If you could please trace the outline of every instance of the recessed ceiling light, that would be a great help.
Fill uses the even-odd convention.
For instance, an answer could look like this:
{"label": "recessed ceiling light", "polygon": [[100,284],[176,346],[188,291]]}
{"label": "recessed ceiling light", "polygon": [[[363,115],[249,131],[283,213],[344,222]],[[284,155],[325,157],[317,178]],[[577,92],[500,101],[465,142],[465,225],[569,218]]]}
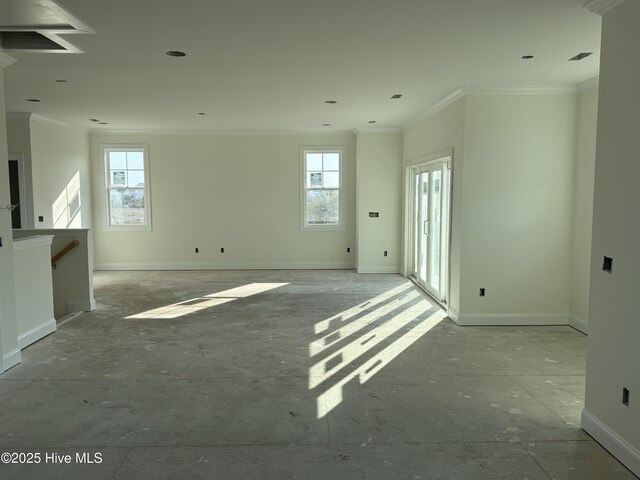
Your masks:
{"label": "recessed ceiling light", "polygon": [[170,51],[166,52],[166,55],[174,57],[182,57],[186,56],[186,53],[181,51]]}
{"label": "recessed ceiling light", "polygon": [[370,124],[374,124],[377,122],[374,120],[367,122]]}
{"label": "recessed ceiling light", "polygon": [[583,52],[569,59],[569,61],[578,61],[590,56],[591,54],[592,56],[593,52]]}
{"label": "recessed ceiling light", "polygon": [[89,119],[89,121],[94,122],[99,122],[99,120],[94,118],[90,118],[92,119]]}
{"label": "recessed ceiling light", "polygon": [[67,83],[67,80],[63,79],[58,79],[54,81],[56,81],[56,83]]}
{"label": "recessed ceiling light", "polygon": [[324,123],[322,124],[321,125],[321,126],[326,127],[328,127],[332,125],[329,123]]}
{"label": "recessed ceiling light", "polygon": [[34,98],[33,98],[30,98],[26,99],[26,101],[36,103],[38,103],[42,100]]}
{"label": "recessed ceiling light", "polygon": [[204,112],[199,112],[198,111],[197,115],[203,116],[207,114]]}
{"label": "recessed ceiling light", "polygon": [[107,122],[100,122],[97,124],[102,125],[106,125],[109,123]]}
{"label": "recessed ceiling light", "polygon": [[323,103],[330,104],[337,104],[338,102],[334,100],[325,100],[325,102]]}
{"label": "recessed ceiling light", "polygon": [[402,94],[395,94],[391,96],[391,99],[400,99],[402,96]]}
{"label": "recessed ceiling light", "polygon": [[521,57],[524,60],[530,60],[534,58],[534,56],[532,55],[525,55]]}

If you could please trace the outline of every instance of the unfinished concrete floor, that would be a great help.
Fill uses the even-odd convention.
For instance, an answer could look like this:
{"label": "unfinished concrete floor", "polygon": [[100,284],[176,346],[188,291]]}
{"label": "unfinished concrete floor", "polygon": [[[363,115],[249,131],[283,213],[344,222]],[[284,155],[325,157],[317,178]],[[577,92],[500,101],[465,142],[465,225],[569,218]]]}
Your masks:
{"label": "unfinished concrete floor", "polygon": [[[97,310],[66,322],[57,332],[24,350],[22,363],[0,377],[0,452],[40,452],[42,460],[38,465],[0,465],[0,479],[56,479],[347,479],[631,479],[636,478],[579,428],[584,386],[586,337],[568,327],[460,328],[447,319],[406,280],[396,275],[358,275],[349,271],[229,271],[221,272],[100,272],[95,275]],[[45,463],[45,453],[72,454],[71,465]],[[77,464],[75,454],[100,452],[100,464]],[[259,293],[254,283],[285,283]],[[185,301],[186,305],[157,309]]]}

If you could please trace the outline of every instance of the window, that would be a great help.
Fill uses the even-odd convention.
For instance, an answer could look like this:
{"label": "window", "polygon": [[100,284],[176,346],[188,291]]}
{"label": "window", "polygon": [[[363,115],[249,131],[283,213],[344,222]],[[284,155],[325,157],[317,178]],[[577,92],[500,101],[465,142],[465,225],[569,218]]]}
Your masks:
{"label": "window", "polygon": [[331,148],[302,148],[302,156],[302,214],[301,225],[303,230],[343,230],[343,222],[342,167],[343,148]]}
{"label": "window", "polygon": [[135,145],[133,146],[103,146],[103,154],[105,170],[106,200],[107,212],[106,210],[107,228],[117,230],[147,230],[151,228],[150,217],[149,184],[148,151],[146,146]]}

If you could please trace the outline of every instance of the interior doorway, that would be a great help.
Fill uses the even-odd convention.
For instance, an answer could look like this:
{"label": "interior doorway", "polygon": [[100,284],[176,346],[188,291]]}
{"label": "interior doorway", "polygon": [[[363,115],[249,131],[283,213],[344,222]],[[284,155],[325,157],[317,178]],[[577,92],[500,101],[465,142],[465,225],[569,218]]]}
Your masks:
{"label": "interior doorway", "polygon": [[410,237],[409,274],[412,279],[436,300],[445,306],[448,302],[449,284],[449,253],[451,186],[451,155],[440,159],[411,166],[409,170],[409,182],[410,216],[409,229]]}
{"label": "interior doorway", "polygon": [[23,168],[22,155],[10,154],[8,162],[10,190],[10,204],[15,207],[12,211],[12,228],[17,229],[24,228],[26,224],[25,216],[26,212],[24,200],[25,196],[24,177],[24,172]]}

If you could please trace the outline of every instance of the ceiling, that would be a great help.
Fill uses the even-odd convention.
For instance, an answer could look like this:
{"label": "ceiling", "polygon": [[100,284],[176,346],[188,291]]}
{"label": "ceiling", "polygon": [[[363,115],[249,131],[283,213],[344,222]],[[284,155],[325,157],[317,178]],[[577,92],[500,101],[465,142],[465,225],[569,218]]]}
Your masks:
{"label": "ceiling", "polygon": [[[583,8],[584,0],[185,0],[178,2],[151,0],[63,0],[56,2],[82,22],[86,34],[60,35],[86,53],[36,53],[8,51],[18,62],[5,69],[6,106],[8,112],[31,112],[46,118],[84,128],[111,130],[311,131],[401,127],[460,86],[497,85],[575,85],[598,76],[601,18]],[[17,1],[0,0],[0,25],[5,19],[8,5]],[[595,52],[581,61],[567,61],[580,52]],[[186,52],[185,58],[165,55],[171,49]],[[401,99],[390,99],[393,94],[403,94]],[[520,59],[524,55],[534,55],[532,60]],[[99,119],[104,126],[88,119]]]}

